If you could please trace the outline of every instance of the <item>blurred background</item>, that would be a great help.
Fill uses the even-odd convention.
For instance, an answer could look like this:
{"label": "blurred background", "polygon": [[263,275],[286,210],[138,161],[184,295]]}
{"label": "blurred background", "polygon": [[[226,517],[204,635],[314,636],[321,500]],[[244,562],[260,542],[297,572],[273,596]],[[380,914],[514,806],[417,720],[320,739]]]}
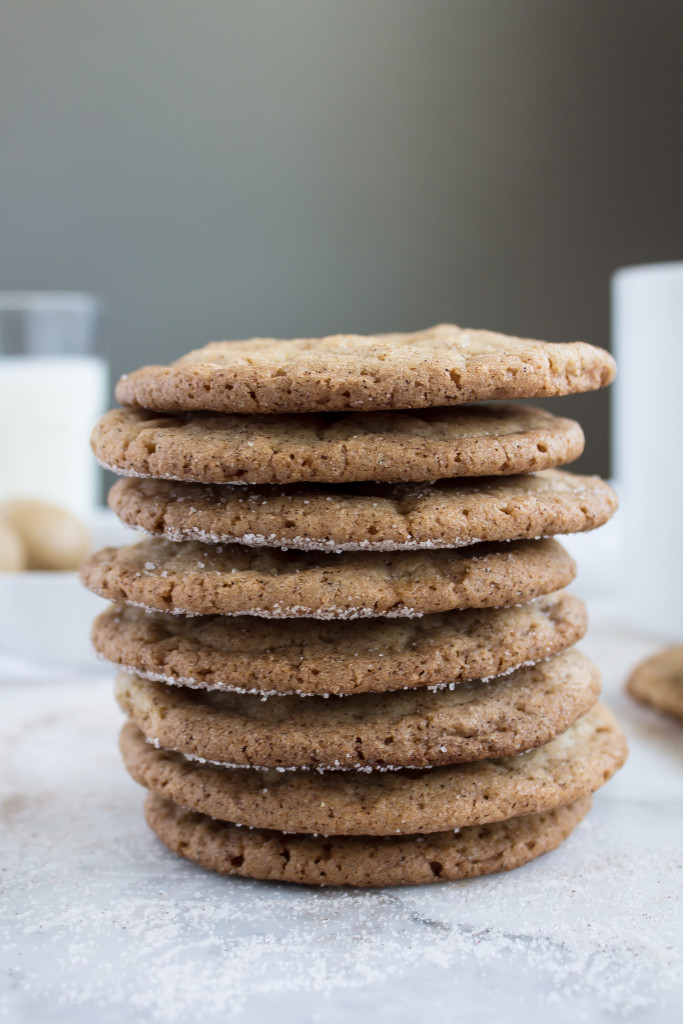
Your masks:
{"label": "blurred background", "polygon": [[[1,0],[0,48],[0,289],[78,289],[103,297],[112,377],[147,362],[165,362],[211,339],[416,329],[441,320],[556,341],[579,339],[609,345],[609,276],[618,265],[680,258],[683,226],[683,5],[677,0],[372,0],[163,0]],[[581,419],[589,438],[579,469],[608,473],[608,394],[558,400],[553,409]]]}

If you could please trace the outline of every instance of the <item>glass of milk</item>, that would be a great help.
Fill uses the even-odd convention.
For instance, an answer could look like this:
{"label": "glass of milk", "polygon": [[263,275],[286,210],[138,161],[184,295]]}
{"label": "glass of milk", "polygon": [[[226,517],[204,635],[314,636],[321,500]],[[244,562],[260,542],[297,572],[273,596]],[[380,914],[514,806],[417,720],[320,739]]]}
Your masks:
{"label": "glass of milk", "polygon": [[96,420],[105,409],[108,392],[108,368],[100,348],[100,304],[94,296],[77,293],[0,293],[0,502],[16,498],[36,498],[65,508],[85,519],[99,501],[99,473],[89,447],[89,435]]}

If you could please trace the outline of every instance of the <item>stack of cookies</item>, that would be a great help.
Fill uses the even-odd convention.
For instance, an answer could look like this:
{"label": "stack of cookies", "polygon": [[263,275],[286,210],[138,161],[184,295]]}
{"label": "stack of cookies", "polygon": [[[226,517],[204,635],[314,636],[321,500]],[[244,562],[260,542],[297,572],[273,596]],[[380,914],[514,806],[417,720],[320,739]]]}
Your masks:
{"label": "stack of cookies", "polygon": [[609,712],[598,703],[598,670],[573,647],[587,628],[583,603],[563,590],[574,579],[575,565],[553,535],[592,529],[610,518],[616,498],[604,481],[556,469],[581,454],[584,438],[577,423],[507,400],[591,390],[611,382],[615,367],[608,353],[582,343],[555,345],[444,325],[413,334],[213,343],[168,366],[148,366],[120,380],[116,396],[124,407],[107,413],[95,428],[92,447],[102,464],[124,476],[112,489],[109,503],[122,521],[147,535],[133,546],[100,550],[81,569],[85,585],[113,602],[94,624],[97,653],[120,669],[115,693],[128,718],[120,739],[130,775],[148,789],[147,822],[169,849],[220,873],[328,885],[386,885],[456,879],[517,867],[560,843],[589,810],[591,795],[625,760],[625,741]]}

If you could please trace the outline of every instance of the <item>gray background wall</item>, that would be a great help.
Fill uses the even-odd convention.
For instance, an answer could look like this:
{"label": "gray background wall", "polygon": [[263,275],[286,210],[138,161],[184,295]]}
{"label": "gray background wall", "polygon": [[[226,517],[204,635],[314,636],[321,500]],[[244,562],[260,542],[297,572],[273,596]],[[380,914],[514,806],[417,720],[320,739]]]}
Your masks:
{"label": "gray background wall", "polygon": [[[107,299],[110,353],[114,376],[145,362],[168,360],[210,339],[265,334],[292,336],[325,332],[412,329],[442,320],[556,340],[582,339],[608,345],[608,278],[616,265],[681,257],[683,157],[683,3],[671,0],[119,0],[0,0],[0,288],[90,289]],[[558,400],[552,408],[583,419],[590,440],[583,469],[607,472],[607,395]]]}

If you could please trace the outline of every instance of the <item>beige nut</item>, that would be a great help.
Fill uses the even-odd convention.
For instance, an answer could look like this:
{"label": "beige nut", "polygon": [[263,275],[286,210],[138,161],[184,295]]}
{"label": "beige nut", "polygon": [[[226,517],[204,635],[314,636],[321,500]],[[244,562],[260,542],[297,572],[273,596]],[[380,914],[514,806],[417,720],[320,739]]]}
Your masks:
{"label": "beige nut", "polygon": [[76,569],[87,553],[90,545],[89,535],[84,525],[75,517],[65,510],[37,500],[17,499],[5,503],[0,509],[0,514],[22,541],[26,557],[25,569],[67,571]]}
{"label": "beige nut", "polygon": [[26,568],[26,553],[22,539],[12,525],[0,515],[0,572],[17,572]]}

